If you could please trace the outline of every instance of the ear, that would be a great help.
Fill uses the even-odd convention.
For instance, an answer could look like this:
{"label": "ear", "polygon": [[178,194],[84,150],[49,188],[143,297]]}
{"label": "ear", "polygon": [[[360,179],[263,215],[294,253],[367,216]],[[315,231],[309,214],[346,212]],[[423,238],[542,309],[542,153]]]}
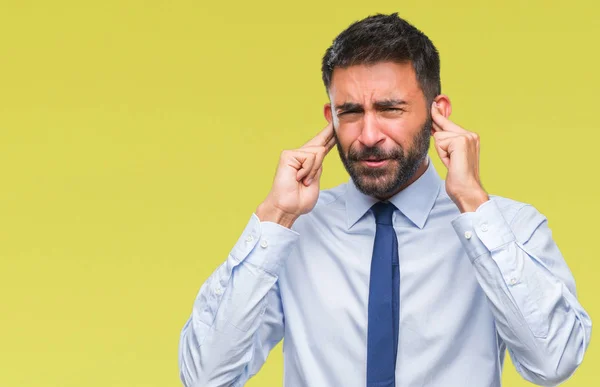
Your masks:
{"label": "ear", "polygon": [[324,116],[328,123],[331,123],[332,121],[332,114],[331,105],[330,103],[326,103],[324,106]]}
{"label": "ear", "polygon": [[447,118],[451,115],[452,109],[451,103],[449,97],[445,95],[441,94],[434,98],[434,102],[436,102],[438,109],[443,116]]}

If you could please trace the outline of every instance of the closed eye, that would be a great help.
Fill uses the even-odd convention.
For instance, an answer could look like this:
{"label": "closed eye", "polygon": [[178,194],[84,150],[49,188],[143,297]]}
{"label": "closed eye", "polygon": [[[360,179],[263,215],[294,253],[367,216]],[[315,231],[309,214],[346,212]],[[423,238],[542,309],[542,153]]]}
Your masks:
{"label": "closed eye", "polygon": [[359,114],[363,112],[360,111],[345,111],[338,113],[338,116],[340,116],[352,114]]}

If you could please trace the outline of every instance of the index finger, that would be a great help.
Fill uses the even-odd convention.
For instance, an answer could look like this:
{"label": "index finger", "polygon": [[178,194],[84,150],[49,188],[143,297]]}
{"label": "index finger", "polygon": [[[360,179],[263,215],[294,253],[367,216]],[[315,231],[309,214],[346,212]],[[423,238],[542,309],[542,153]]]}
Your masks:
{"label": "index finger", "polygon": [[431,115],[434,122],[442,131],[455,132],[459,133],[463,133],[467,132],[467,131],[447,118],[443,115],[441,113],[437,105],[432,105],[431,110]]}
{"label": "index finger", "polygon": [[[330,144],[334,138],[334,134],[332,122],[329,122],[328,125],[313,138],[303,145],[302,147],[317,146],[323,146],[329,148],[330,150],[333,145],[330,146]],[[335,143],[335,141],[332,142]]]}

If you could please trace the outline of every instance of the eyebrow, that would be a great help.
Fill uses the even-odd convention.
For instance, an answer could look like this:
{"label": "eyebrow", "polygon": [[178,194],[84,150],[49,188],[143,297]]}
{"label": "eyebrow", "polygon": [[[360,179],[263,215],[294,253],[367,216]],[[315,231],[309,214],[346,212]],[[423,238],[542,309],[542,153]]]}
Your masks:
{"label": "eyebrow", "polygon": [[[398,99],[386,99],[384,100],[377,101],[373,103],[375,108],[379,109],[392,107],[400,105],[405,105],[408,103],[404,100]],[[335,110],[348,111],[357,111],[363,110],[363,106],[361,104],[350,102],[346,102],[335,106]]]}
{"label": "eyebrow", "polygon": [[373,105],[377,108],[385,108],[392,107],[400,105],[406,105],[407,103],[406,101],[398,99],[385,99],[387,100],[376,101]]}

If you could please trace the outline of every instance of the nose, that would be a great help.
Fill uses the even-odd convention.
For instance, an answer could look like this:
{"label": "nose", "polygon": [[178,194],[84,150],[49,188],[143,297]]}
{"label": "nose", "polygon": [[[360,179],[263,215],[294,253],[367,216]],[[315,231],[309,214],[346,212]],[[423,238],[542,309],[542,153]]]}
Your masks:
{"label": "nose", "polygon": [[385,137],[383,133],[380,129],[376,117],[372,114],[366,113],[364,116],[362,129],[360,135],[358,139],[364,146],[368,147],[372,147],[384,141]]}

